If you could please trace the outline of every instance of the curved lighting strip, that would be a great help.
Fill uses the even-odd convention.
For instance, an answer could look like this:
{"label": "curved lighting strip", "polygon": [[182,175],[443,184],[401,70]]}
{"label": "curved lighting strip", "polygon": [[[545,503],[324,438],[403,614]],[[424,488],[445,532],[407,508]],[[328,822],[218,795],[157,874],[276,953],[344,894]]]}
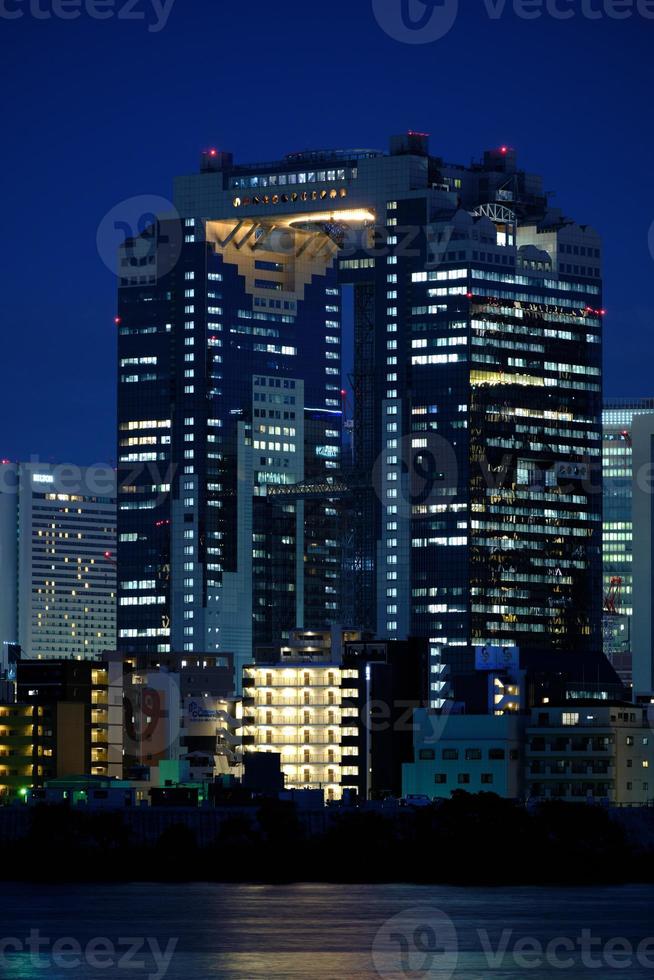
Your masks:
{"label": "curved lighting strip", "polygon": [[375,215],[372,211],[365,209],[350,209],[350,210],[304,213],[300,215],[286,216],[275,219],[278,223],[289,227],[346,224],[365,224],[375,221]]}

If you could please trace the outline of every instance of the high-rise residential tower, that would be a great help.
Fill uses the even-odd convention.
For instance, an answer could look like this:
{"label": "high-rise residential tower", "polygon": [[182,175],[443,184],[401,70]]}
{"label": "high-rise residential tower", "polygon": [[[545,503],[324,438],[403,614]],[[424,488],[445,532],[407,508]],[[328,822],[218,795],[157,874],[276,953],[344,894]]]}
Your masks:
{"label": "high-rise residential tower", "polygon": [[23,658],[94,658],[116,646],[116,476],[114,470],[106,466],[86,467],[46,464],[35,462],[18,464],[3,462],[0,466],[0,642],[21,645]]}
{"label": "high-rise residential tower", "polygon": [[[357,583],[354,624],[391,640],[417,635],[431,639],[434,701],[448,693],[448,673],[473,670],[475,645],[513,645],[566,655],[601,648],[601,359],[602,343],[601,245],[597,233],[550,206],[540,178],[518,170],[514,150],[502,146],[471,166],[450,165],[431,153],[423,133],[392,138],[390,154],[372,150],[306,151],[273,163],[237,165],[229,153],[206,151],[199,174],[177,179],[175,201],[187,238],[174,271],[157,279],[156,265],[168,245],[156,249],[149,270],[126,253],[120,311],[121,372],[131,370],[141,384],[120,383],[121,454],[151,452],[178,467],[171,479],[121,482],[121,583],[151,607],[149,630],[132,633],[123,614],[120,642],[234,646],[235,611],[247,645],[250,613],[270,617],[290,586],[295,592],[297,626],[321,626],[319,618],[340,612],[338,594],[329,610],[316,601],[310,619],[306,616],[308,540],[316,540],[316,580],[327,587],[325,557],[339,567],[337,536],[326,524],[338,507],[330,488],[352,490],[356,545],[345,563]],[[257,505],[277,510],[265,488],[279,482],[302,485],[287,496],[288,520],[296,527],[270,541],[291,540],[297,566],[273,573],[273,592],[257,591],[248,566],[266,534],[249,523]],[[274,435],[281,448],[272,452],[256,398],[272,380],[303,382],[305,423],[312,413],[318,432],[304,448],[304,469],[299,465],[301,433]],[[354,468],[339,472],[339,425],[321,423],[321,415],[339,410],[340,294],[352,299],[354,311]],[[235,462],[245,481],[239,493],[234,482]],[[298,440],[296,453],[283,460],[291,437]],[[152,513],[159,489],[168,501]]]}
{"label": "high-rise residential tower", "polygon": [[605,400],[603,415],[603,463],[604,497],[603,542],[604,616],[604,652],[626,680],[631,680],[632,654],[632,624],[634,608],[633,557],[634,535],[633,515],[634,479],[633,466],[634,444],[634,420],[637,415],[647,431],[654,429],[654,399],[622,399]]}

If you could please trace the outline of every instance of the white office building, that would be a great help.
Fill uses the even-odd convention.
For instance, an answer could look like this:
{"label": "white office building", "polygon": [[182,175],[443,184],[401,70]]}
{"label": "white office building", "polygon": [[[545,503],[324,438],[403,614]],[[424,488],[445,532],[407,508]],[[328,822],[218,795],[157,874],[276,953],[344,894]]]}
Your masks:
{"label": "white office building", "polygon": [[92,658],[116,646],[116,571],[115,558],[116,536],[116,473],[108,466],[82,467],[51,464],[2,462],[0,466],[0,643],[19,644],[24,658],[68,657]]}

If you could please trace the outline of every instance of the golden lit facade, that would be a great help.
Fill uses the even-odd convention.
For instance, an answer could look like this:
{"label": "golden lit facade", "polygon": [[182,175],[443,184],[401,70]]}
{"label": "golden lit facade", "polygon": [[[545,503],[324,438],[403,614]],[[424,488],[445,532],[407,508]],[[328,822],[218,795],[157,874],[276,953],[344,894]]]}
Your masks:
{"label": "golden lit facade", "polygon": [[[39,732],[39,719],[42,709],[31,705],[15,704],[0,705],[0,800],[19,795],[21,790],[33,785],[35,776],[39,774],[38,753],[36,759],[34,752],[34,741]],[[39,745],[40,753],[47,752],[51,755],[53,750]]]}
{"label": "golden lit facade", "polygon": [[329,663],[318,664],[304,663],[246,666],[244,670],[243,725],[244,751],[280,753],[286,789],[323,789],[327,800],[340,800],[345,788],[356,788],[360,762],[354,742],[358,731],[357,687],[358,671]]}
{"label": "golden lit facade", "polygon": [[91,774],[115,778],[122,778],[123,752],[123,692],[122,671],[119,664],[112,663],[102,663],[92,669],[91,677]]}
{"label": "golden lit facade", "polygon": [[22,790],[43,786],[48,780],[59,777],[87,775],[121,778],[123,757],[123,695],[122,672],[119,665],[83,660],[45,658],[19,661],[16,679],[16,703],[0,704],[0,795],[16,795]]}

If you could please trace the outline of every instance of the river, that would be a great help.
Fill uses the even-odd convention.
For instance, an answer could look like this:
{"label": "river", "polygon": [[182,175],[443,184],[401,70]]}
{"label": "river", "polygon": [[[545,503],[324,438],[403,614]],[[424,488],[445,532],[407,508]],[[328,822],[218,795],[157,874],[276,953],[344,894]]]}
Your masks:
{"label": "river", "polygon": [[0,975],[4,980],[124,978],[159,980],[362,980],[469,980],[565,977],[654,977],[654,918],[652,914],[654,886],[559,888],[469,888],[397,885],[315,885],[274,886],[197,884],[61,885],[4,884],[0,885],[3,936],[0,940]]}

